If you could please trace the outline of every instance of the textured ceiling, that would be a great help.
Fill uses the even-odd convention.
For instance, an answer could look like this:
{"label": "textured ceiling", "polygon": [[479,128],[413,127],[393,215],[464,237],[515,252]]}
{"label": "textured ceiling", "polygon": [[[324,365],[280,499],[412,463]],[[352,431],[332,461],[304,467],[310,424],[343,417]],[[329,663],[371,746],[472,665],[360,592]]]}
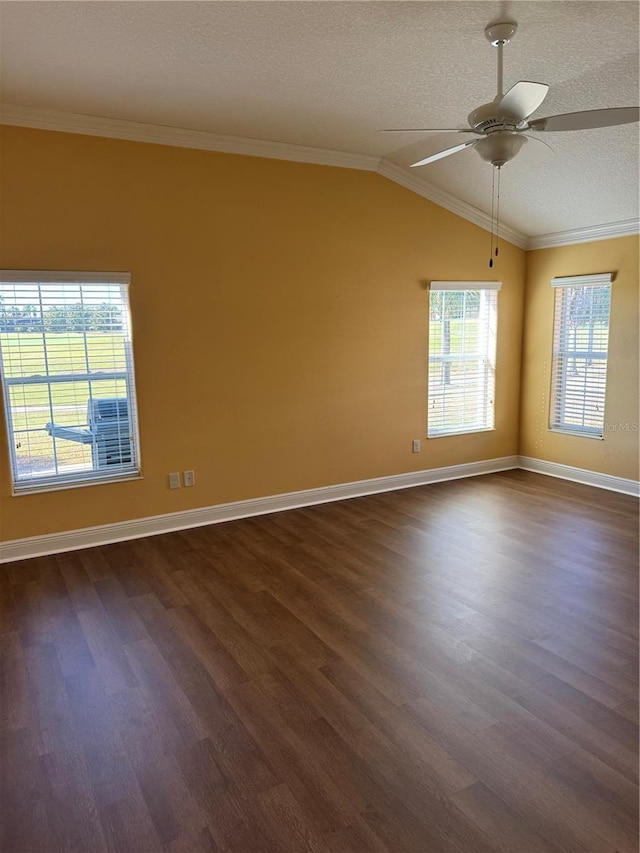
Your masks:
{"label": "textured ceiling", "polygon": [[[496,54],[482,34],[487,23],[507,17],[519,23],[517,36],[505,50],[505,87],[523,79],[548,83],[552,89],[537,116],[638,103],[638,2],[561,2],[401,2],[313,2],[277,2],[31,2],[0,2],[2,98],[4,103],[385,157],[400,166],[469,138],[447,133],[413,137],[377,133],[382,127],[464,126],[468,112],[495,97]],[[502,214],[506,222],[528,237],[625,221],[638,217],[638,124],[596,130],[540,134],[556,151],[545,164],[530,163],[524,152],[502,169]],[[471,149],[410,173],[416,178],[488,213],[493,169]]]}

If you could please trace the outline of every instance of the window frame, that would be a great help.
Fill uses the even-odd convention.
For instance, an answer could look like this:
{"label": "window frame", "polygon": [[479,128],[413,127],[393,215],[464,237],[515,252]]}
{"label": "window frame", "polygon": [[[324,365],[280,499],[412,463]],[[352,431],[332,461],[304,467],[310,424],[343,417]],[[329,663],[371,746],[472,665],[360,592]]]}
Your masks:
{"label": "window frame", "polygon": [[[556,433],[599,440],[604,440],[605,424],[606,394],[608,371],[611,304],[613,273],[601,273],[597,274],[553,278],[549,283],[554,291],[554,306],[552,336],[552,350],[548,431]],[[607,315],[607,344],[605,353],[601,350],[583,350],[571,349],[566,342],[570,331],[567,321],[567,310],[566,300],[570,292],[579,288],[595,288],[607,287],[609,292],[609,309]],[[572,424],[566,422],[566,374],[568,361],[577,356],[586,360],[604,361],[604,379],[602,385],[602,427],[589,427],[584,424]],[[597,391],[596,385],[590,387]],[[588,389],[585,384],[585,396]]]}
{"label": "window frame", "polygon": [[[431,297],[434,292],[479,292],[481,296],[481,311],[484,304],[487,314],[485,327],[482,331],[482,336],[485,340],[484,352],[473,353],[479,359],[484,359],[484,393],[482,399],[485,409],[488,404],[488,392],[492,389],[491,412],[490,418],[484,420],[484,425],[474,425],[460,424],[455,427],[431,427],[429,414],[431,409],[431,387],[429,375],[427,386],[427,439],[434,439],[442,437],[488,432],[495,430],[495,401],[498,324],[498,294],[503,284],[499,281],[438,281],[434,280],[429,282],[429,308],[428,317],[429,339],[428,363],[442,362],[442,356],[432,355],[431,346],[432,321],[431,316]],[[489,294],[495,294],[495,310],[488,304]],[[483,299],[482,294],[488,294]]]}
{"label": "window frame", "polygon": [[[124,347],[125,365],[124,370],[104,371],[92,371],[88,368],[82,371],[62,374],[49,373],[13,378],[8,377],[4,368],[4,354],[0,345],[0,384],[2,391],[12,489],[12,497],[73,488],[142,479],[142,475],[130,303],[129,292],[131,277],[129,273],[117,272],[29,270],[1,269],[0,281],[7,284],[42,285],[112,285],[120,288],[121,300],[119,307],[123,320],[122,342]],[[103,380],[118,380],[125,381],[128,418],[129,422],[128,434],[131,445],[131,464],[122,463],[110,471],[108,466],[36,476],[20,479],[18,472],[18,462],[15,452],[15,434],[9,389],[13,387],[40,384],[48,387],[63,382],[81,381],[90,383]],[[81,331],[86,344],[87,329]]]}

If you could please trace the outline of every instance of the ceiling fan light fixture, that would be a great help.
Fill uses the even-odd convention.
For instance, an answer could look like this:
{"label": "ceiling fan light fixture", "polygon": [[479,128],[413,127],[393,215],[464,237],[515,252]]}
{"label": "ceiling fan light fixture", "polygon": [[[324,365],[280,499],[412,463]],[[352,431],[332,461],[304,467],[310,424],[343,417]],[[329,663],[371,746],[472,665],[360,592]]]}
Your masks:
{"label": "ceiling fan light fixture", "polygon": [[474,144],[474,148],[478,153],[482,159],[490,163],[494,166],[500,167],[515,157],[527,141],[525,136],[508,131],[497,131],[479,140]]}

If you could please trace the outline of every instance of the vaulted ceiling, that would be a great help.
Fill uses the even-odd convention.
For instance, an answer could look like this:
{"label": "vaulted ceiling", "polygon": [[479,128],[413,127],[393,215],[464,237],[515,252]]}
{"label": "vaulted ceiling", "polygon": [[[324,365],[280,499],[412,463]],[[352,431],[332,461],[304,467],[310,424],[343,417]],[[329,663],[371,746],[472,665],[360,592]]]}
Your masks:
{"label": "vaulted ceiling", "polygon": [[[305,0],[253,2],[32,2],[0,2],[3,122],[38,126],[69,127],[70,117],[84,117],[84,132],[99,132],[100,122],[115,135],[126,135],[124,121],[158,127],[215,134],[215,147],[238,150],[239,139],[269,143],[297,146],[294,159],[304,159],[304,146],[327,158],[354,155],[343,163],[376,170],[483,223],[491,206],[492,168],[471,149],[418,169],[407,169],[410,162],[462,141],[455,133],[404,136],[378,133],[388,127],[464,127],[469,111],[494,98],[496,89],[496,52],[483,37],[486,24],[506,18],[518,23],[518,34],[505,49],[505,88],[522,79],[548,83],[551,91],[535,116],[638,104],[638,3],[632,1],[474,2],[341,2]],[[539,134],[555,149],[547,162],[533,163],[526,150],[502,169],[501,213],[505,223],[532,245],[544,235],[563,233],[630,233],[638,228],[638,123],[594,130]]]}

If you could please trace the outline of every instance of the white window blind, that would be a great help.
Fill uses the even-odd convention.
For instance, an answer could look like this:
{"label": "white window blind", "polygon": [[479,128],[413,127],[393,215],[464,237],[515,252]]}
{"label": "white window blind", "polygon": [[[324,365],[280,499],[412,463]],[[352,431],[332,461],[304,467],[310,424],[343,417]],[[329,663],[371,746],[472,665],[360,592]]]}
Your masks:
{"label": "white window blind", "polygon": [[4,270],[0,272],[0,359],[14,493],[64,487],[99,481],[128,478],[140,474],[135,393],[128,296],[129,274],[120,273],[74,273]]}
{"label": "white window blind", "polygon": [[611,288],[612,274],[554,278],[550,283],[555,289],[555,299],[550,426],[551,430],[599,438],[603,436],[604,424]]}
{"label": "white window blind", "polygon": [[497,293],[501,286],[500,282],[431,281],[430,285],[429,316],[428,430],[427,435],[431,437],[494,429],[495,366],[497,331]]}

